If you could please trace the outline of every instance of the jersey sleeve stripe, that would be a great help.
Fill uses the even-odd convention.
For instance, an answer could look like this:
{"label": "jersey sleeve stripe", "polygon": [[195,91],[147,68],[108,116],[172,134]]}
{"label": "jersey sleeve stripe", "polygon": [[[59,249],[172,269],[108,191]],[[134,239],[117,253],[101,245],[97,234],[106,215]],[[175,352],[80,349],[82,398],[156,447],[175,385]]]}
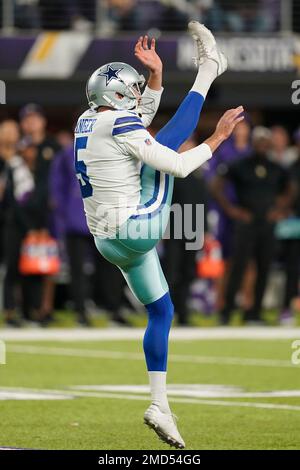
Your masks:
{"label": "jersey sleeve stripe", "polygon": [[144,126],[141,124],[134,124],[130,125],[121,127],[115,127],[112,132],[112,134],[113,136],[130,132],[138,130],[145,130]]}
{"label": "jersey sleeve stripe", "polygon": [[141,119],[136,116],[127,116],[123,117],[117,118],[114,124],[115,126],[117,125],[131,123],[142,123]]}

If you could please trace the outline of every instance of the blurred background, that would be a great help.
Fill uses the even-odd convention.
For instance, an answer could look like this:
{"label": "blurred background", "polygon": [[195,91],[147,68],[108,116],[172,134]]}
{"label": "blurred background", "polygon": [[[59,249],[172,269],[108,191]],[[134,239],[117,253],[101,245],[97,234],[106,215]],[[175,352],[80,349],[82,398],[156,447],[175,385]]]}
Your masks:
{"label": "blurred background", "polygon": [[116,60],[127,62],[140,69],[133,55],[133,48],[139,33],[146,33],[158,39],[158,51],[164,63],[164,92],[160,110],[151,128],[153,135],[168,121],[191,86],[196,72],[193,65],[194,45],[186,30],[188,21],[195,18],[212,29],[229,60],[229,71],[215,83],[206,102],[197,131],[184,148],[191,148],[209,136],[221,114],[228,108],[242,104],[246,109],[246,121],[239,125],[231,139],[218,150],[212,162],[185,180],[176,180],[174,202],[206,204],[206,231],[204,249],[198,252],[185,250],[185,240],[165,240],[158,248],[173,295],[178,323],[182,325],[251,324],[293,325],[299,323],[300,205],[300,133],[298,80],[300,68],[300,1],[293,0],[0,0],[0,79],[6,84],[6,104],[0,105],[0,278],[1,324],[13,327],[28,326],[69,325],[104,326],[110,323],[141,325],[146,321],[143,309],[132,296],[118,270],[106,262],[97,252],[86,226],[78,185],[73,168],[73,128],[79,114],[86,108],[85,83],[92,71],[104,63]]}

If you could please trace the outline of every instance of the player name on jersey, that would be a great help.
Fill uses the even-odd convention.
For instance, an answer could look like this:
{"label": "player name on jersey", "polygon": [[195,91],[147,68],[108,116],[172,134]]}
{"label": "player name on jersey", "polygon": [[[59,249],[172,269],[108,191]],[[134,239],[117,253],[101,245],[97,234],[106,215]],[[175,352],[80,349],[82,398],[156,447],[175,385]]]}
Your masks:
{"label": "player name on jersey", "polygon": [[90,119],[84,118],[86,119],[80,119],[77,124],[75,129],[75,133],[91,133],[93,130],[94,125],[97,120],[95,119]]}

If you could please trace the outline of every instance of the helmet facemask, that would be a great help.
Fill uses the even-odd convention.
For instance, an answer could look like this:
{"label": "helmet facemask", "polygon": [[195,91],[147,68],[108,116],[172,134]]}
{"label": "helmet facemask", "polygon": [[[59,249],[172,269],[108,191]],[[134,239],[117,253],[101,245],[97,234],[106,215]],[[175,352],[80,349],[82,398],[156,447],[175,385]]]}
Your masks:
{"label": "helmet facemask", "polygon": [[[91,109],[96,110],[102,106],[108,106],[117,110],[130,110],[138,112],[140,114],[147,114],[152,113],[155,109],[154,99],[150,98],[142,98],[141,89],[145,83],[145,78],[129,65],[122,63],[110,63],[98,69],[94,73],[90,78],[87,85],[87,92],[88,102]],[[108,75],[108,79],[105,84],[102,78]],[[115,75],[111,80],[110,73],[115,73]]]}
{"label": "helmet facemask", "polygon": [[152,114],[155,110],[155,106],[154,99],[149,97],[143,97],[141,88],[143,88],[145,84],[145,78],[141,75],[141,81],[130,84],[123,83],[125,84],[124,93],[116,92],[116,96],[118,96],[118,102],[112,101],[108,95],[109,94],[104,94],[103,97],[107,102],[111,106],[115,109],[120,110],[124,109],[138,112],[138,114]]}

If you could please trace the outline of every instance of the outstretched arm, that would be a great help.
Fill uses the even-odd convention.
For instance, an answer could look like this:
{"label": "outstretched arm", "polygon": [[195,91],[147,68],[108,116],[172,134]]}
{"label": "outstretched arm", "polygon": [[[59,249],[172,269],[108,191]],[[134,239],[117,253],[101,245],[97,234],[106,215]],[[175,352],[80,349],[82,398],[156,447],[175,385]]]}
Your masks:
{"label": "outstretched arm", "polygon": [[213,135],[202,144],[192,149],[180,154],[162,145],[153,139],[149,133],[143,128],[140,130],[123,134],[119,134],[115,137],[119,145],[124,148],[125,153],[134,156],[153,168],[170,174],[177,177],[183,178],[187,176],[212,157],[212,153],[217,149],[220,144],[230,136],[238,122],[244,119],[241,115],[244,107],[239,107],[235,109],[228,111],[220,120]]}
{"label": "outstretched arm", "polygon": [[204,142],[210,147],[213,153],[223,142],[229,138],[237,124],[243,120],[244,120],[244,116],[241,116],[244,110],[243,106],[236,107],[238,108],[228,110],[221,118],[217,124],[216,129],[212,136]]}
{"label": "outstretched arm", "polygon": [[143,94],[140,107],[142,115],[142,120],[145,127],[148,127],[151,123],[156,114],[160,104],[161,95],[163,90],[162,85],[162,73],[163,67],[162,62],[156,51],[156,44],[155,39],[152,39],[149,48],[148,41],[148,36],[141,36],[136,43],[134,52],[136,57],[149,71],[149,77],[147,85]]}

